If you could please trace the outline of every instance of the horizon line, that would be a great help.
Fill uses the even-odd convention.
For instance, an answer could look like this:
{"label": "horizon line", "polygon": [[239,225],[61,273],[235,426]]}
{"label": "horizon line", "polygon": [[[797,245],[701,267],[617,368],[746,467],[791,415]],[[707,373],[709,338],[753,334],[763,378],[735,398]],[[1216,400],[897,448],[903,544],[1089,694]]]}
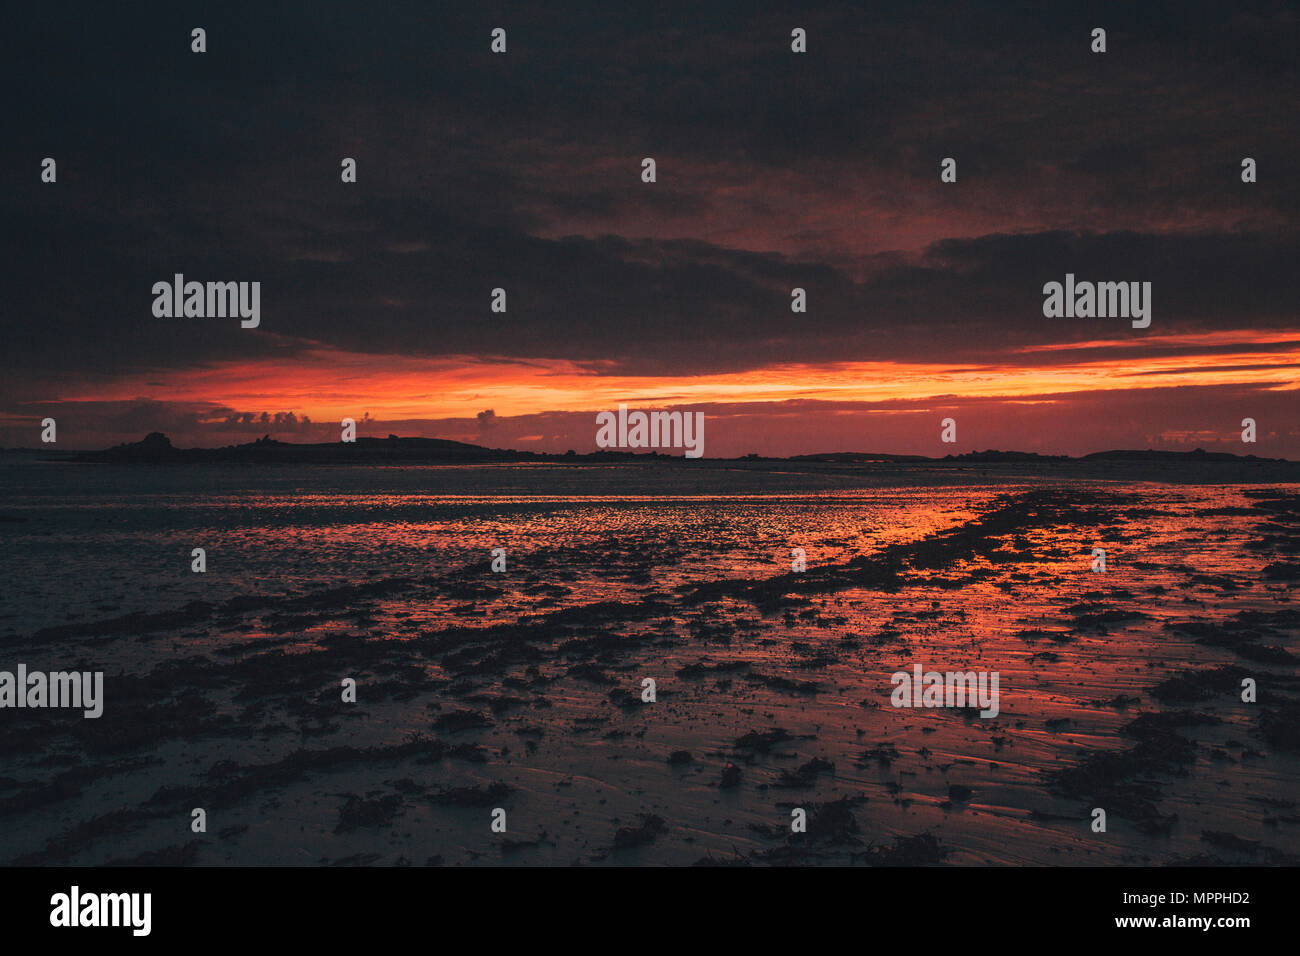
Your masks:
{"label": "horizon line", "polygon": [[[273,438],[270,433],[248,442],[216,446],[174,446],[164,432],[152,432],[135,442],[125,442],[106,447],[58,448],[22,446],[0,447],[0,453],[32,453],[81,455],[109,455],[115,452],[173,454],[230,452],[245,449],[281,447],[292,449],[328,449],[374,443],[381,445],[397,442],[414,443],[435,443],[488,454],[518,456],[523,459],[560,460],[577,458],[736,461],[847,461],[942,462],[977,459],[981,456],[997,456],[987,460],[992,464],[998,457],[1026,461],[1077,461],[1114,456],[1143,456],[1190,458],[1207,460],[1300,464],[1292,459],[1219,451],[1208,451],[1202,447],[1186,450],[1123,448],[1105,448],[1077,455],[988,448],[937,456],[877,451],[827,451],[784,456],[753,453],[729,456],[688,459],[677,450],[599,449],[583,452],[571,449],[564,452],[551,452],[512,448],[495,448],[454,439],[414,435],[357,436],[354,441],[296,442]],[[165,440],[150,447],[145,444],[154,434]]]}

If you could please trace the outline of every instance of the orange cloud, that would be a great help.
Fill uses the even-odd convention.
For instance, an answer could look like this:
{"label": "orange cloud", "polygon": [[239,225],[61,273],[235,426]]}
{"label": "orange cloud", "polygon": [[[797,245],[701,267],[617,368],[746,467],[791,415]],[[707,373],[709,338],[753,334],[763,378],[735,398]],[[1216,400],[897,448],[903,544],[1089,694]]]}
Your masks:
{"label": "orange cloud", "polygon": [[[1077,343],[1069,348],[1126,352],[1137,345],[1212,346],[1219,351],[1189,355],[1107,356],[1086,361],[1040,364],[1031,362],[977,364],[874,362],[772,365],[761,369],[705,376],[630,376],[568,361],[470,357],[428,358],[354,353],[322,348],[300,355],[289,370],[275,361],[230,363],[180,372],[148,372],[59,398],[66,401],[115,401],[209,402],[236,409],[290,409],[319,421],[364,414],[386,419],[471,417],[490,407],[500,416],[614,408],[621,402],[646,406],[715,403],[761,403],[803,400],[846,402],[915,401],[947,396],[1031,401],[1042,395],[1182,386],[1249,385],[1282,391],[1298,388],[1294,368],[1300,365],[1300,344],[1295,333],[1244,334],[1239,332]],[[1026,359],[1036,352],[1059,351],[1059,346],[1034,346],[1020,351]],[[1292,343],[1266,352],[1251,351],[1249,345]]]}

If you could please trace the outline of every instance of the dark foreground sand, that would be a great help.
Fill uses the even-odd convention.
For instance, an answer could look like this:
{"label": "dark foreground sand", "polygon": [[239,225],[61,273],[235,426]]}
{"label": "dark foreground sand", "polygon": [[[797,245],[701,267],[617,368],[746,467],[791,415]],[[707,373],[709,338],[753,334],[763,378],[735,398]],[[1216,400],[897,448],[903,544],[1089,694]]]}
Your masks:
{"label": "dark foreground sand", "polygon": [[[1055,482],[988,496],[986,505],[899,540],[794,573],[780,553],[754,569],[673,579],[674,543],[625,531],[602,552],[571,554],[561,540],[514,557],[511,572],[494,576],[483,561],[425,575],[387,576],[286,597],[269,583],[241,597],[75,621],[9,637],[1,667],[106,670],[106,716],[91,721],[53,710],[0,712],[0,862],[11,864],[1071,864],[1300,863],[1300,680],[1295,669],[1300,613],[1293,601],[1300,564],[1300,497],[1295,486],[1184,486]],[[990,721],[969,710],[893,708],[889,675],[920,662],[926,669],[999,671],[1002,712]],[[573,567],[603,568],[609,588],[594,588]],[[1108,548],[1108,572],[1088,570],[1093,546]],[[358,680],[358,703],[340,701],[342,678]],[[790,833],[792,809],[808,811],[808,833]],[[1242,678],[1258,682],[1258,702],[1241,701]],[[506,810],[507,833],[490,831],[492,809]],[[206,809],[207,832],[190,831],[194,807]],[[1107,810],[1106,833],[1089,828],[1093,808]],[[657,702],[640,700],[645,677],[657,681]]]}

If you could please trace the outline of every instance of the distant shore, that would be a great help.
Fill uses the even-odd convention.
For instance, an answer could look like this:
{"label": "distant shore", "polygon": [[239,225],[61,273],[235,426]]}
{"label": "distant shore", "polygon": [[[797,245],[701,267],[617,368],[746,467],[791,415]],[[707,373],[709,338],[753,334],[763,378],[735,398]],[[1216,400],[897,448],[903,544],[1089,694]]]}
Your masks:
{"label": "distant shore", "polygon": [[[51,461],[121,464],[216,464],[220,463],[377,465],[557,462],[568,463],[663,462],[697,466],[704,462],[737,464],[778,462],[798,466],[835,465],[909,465],[932,466],[1019,465],[1061,467],[1123,464],[1163,471],[1170,466],[1234,465],[1249,472],[1262,470],[1300,474],[1300,461],[1197,450],[1186,452],[1154,450],[1105,450],[1077,457],[1016,451],[987,450],[936,457],[869,452],[839,452],[782,457],[748,456],[686,460],[680,455],[625,451],[547,453],[490,448],[452,440],[390,435],[386,438],[360,437],[352,442],[297,444],[265,437],[250,443],[214,448],[177,448],[165,434],[155,432],[136,442],[97,451],[61,451],[50,449],[7,449],[5,453],[35,454]],[[1242,480],[1298,480],[1284,477],[1269,478],[1251,476]]]}

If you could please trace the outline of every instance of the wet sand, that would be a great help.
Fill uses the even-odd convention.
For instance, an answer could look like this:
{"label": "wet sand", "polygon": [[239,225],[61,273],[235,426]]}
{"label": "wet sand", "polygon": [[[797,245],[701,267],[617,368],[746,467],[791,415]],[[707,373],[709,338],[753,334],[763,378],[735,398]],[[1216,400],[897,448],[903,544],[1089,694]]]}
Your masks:
{"label": "wet sand", "polygon": [[[109,598],[84,581],[96,604],[69,617],[57,599],[75,580],[32,586],[44,604],[6,614],[3,668],[105,670],[106,712],[98,721],[59,711],[8,710],[0,714],[0,861],[10,864],[435,864],[1296,865],[1300,858],[1300,683],[1297,666],[1300,486],[1292,484],[1173,484],[1061,474],[971,475],[892,488],[810,469],[792,478],[739,476],[737,497],[697,488],[645,489],[631,465],[599,475],[599,487],[548,497],[516,473],[506,494],[427,500],[414,491],[303,501],[301,487],[262,492],[254,532],[222,513],[218,494],[202,524],[301,556],[228,581],[183,575],[156,592]],[[901,709],[890,705],[890,674],[913,668],[999,672],[1002,701],[994,720],[957,708]],[[438,547],[438,561],[382,560],[347,575],[312,558],[387,533],[416,550]],[[6,570],[35,545],[41,522],[65,521],[36,495],[5,511]],[[488,550],[507,547],[507,573],[491,573]],[[790,833],[791,809],[807,810],[808,832]],[[807,549],[807,571],[790,571],[790,548]],[[340,681],[356,678],[358,703],[342,703]],[[1258,681],[1258,703],[1241,702],[1243,677]],[[190,832],[193,807],[207,810],[207,833]],[[1092,548],[1107,549],[1107,572],[1090,571]],[[1107,810],[1107,833],[1091,832],[1094,807]],[[491,832],[491,810],[506,810],[507,833]],[[645,677],[657,682],[655,703],[640,699]]]}

